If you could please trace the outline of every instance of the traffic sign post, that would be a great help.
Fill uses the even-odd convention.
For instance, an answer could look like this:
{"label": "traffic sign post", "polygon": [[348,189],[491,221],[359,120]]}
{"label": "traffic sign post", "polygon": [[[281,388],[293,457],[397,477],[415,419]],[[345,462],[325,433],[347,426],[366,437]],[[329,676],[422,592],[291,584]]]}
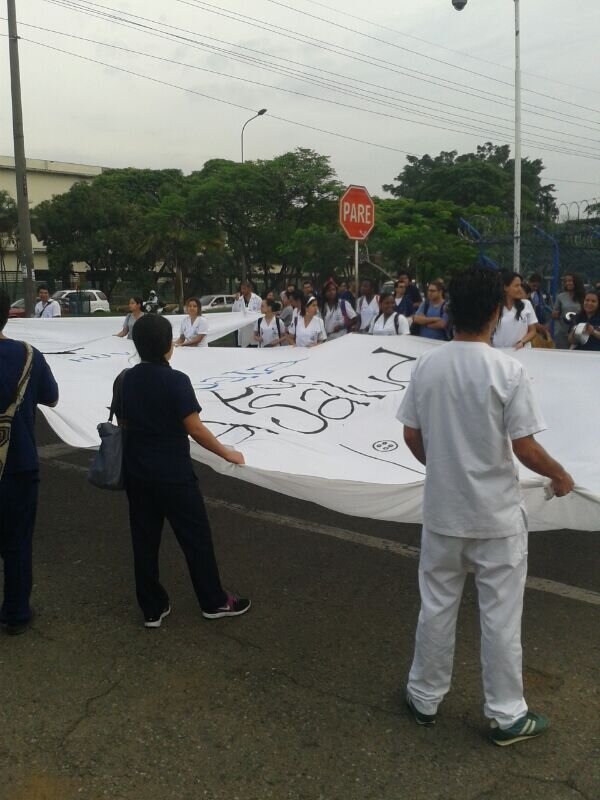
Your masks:
{"label": "traffic sign post", "polygon": [[350,185],[340,199],[339,208],[339,221],[343,230],[350,239],[355,241],[355,288],[358,297],[359,285],[359,242],[367,239],[375,224],[375,211],[373,201],[365,187]]}

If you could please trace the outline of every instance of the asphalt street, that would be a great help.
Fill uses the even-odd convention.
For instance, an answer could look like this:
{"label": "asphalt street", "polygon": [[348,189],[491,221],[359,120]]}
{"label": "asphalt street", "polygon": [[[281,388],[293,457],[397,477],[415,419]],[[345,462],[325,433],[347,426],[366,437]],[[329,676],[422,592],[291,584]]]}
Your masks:
{"label": "asphalt street", "polygon": [[161,574],[174,609],[160,630],[145,630],[135,601],[125,496],[93,489],[84,478],[89,454],[63,447],[42,422],[38,435],[43,454],[41,497],[35,547],[34,624],[25,636],[0,638],[0,800],[410,800],[597,800],[600,794],[599,616],[599,534],[568,531],[530,535],[530,576],[552,582],[527,590],[523,630],[526,692],[530,707],[548,714],[552,726],[547,736],[509,748],[497,748],[487,741],[479,670],[477,603],[469,580],[460,614],[453,686],[434,729],[418,728],[404,710],[402,690],[410,662],[418,608],[417,567],[418,527],[347,517],[200,469],[225,586],[253,598],[253,609],[243,618],[208,622],[201,619],[181,554],[170,531],[165,531]]}

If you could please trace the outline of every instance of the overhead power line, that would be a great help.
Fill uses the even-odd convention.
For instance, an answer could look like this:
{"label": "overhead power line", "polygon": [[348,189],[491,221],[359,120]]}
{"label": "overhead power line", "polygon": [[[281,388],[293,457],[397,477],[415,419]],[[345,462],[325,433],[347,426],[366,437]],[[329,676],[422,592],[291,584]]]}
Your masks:
{"label": "overhead power line", "polygon": [[[399,67],[392,62],[370,57],[363,58],[360,54],[346,48],[340,48],[334,45],[330,46],[325,42],[308,37],[301,38],[291,33],[274,30],[260,23],[256,23],[249,17],[245,21],[234,14],[204,7],[208,4],[199,5],[199,0],[176,0],[176,2],[215,14],[226,19],[231,19],[326,51],[349,58],[360,63],[366,64],[437,86],[445,90],[467,95],[489,102],[500,103],[512,108],[513,104],[512,98],[478,89],[470,91],[444,79],[432,80],[425,73]],[[120,10],[89,0],[42,0],[53,5],[71,8],[80,12],[84,9],[99,9],[171,28],[189,33],[193,32]],[[569,113],[524,103],[524,110],[531,110],[545,112],[554,119],[561,117],[574,118]],[[577,119],[578,124],[589,123],[600,126],[600,120]],[[196,31],[195,35],[203,36]]]}
{"label": "overhead power line", "polygon": [[[212,14],[234,20],[246,25],[269,31],[322,49],[333,49],[340,54],[351,58],[355,57],[355,50],[333,43],[329,43],[322,40],[258,18],[230,10],[204,0],[174,0],[179,4],[200,9]],[[417,70],[363,53],[358,53],[357,55],[370,58],[373,62],[397,68],[405,71],[449,84],[453,83],[447,78]],[[531,93],[544,97],[551,100],[595,113],[600,115],[600,110],[532,90],[525,90]],[[504,97],[487,91],[480,89],[476,90],[494,97]],[[342,28],[336,23],[328,23]],[[490,76],[480,76],[489,80]],[[357,33],[372,38],[361,32]],[[276,0],[268,0],[269,3]]]}
{"label": "overhead power line", "polygon": [[[467,73],[475,76],[511,87],[513,83],[458,65],[400,45],[394,42],[374,36],[346,25],[329,20],[278,0],[265,0],[270,4],[285,9],[314,20],[327,24],[344,31],[353,33],[359,36],[432,61]],[[523,87],[522,91],[526,92],[559,102],[567,103],[587,110],[591,110],[600,114],[600,110],[590,108],[541,92]]]}
{"label": "overhead power line", "polygon": [[[391,107],[409,111],[409,113],[419,114],[419,119],[415,120],[398,117],[369,109],[351,105],[273,85],[199,66],[167,58],[102,41],[65,32],[21,22],[22,27],[27,27],[93,44],[111,48],[119,51],[201,71],[227,78],[273,89],[279,91],[335,105],[404,121],[414,124],[420,124],[454,132],[462,133],[467,131],[444,127],[425,122],[421,117],[425,116],[422,111],[413,111],[402,106],[392,105]],[[561,152],[567,152],[567,148],[572,148],[573,143],[537,134],[537,137],[549,141],[553,148],[556,144],[560,145]],[[473,126],[473,122],[469,120],[469,126],[476,132],[493,136],[506,136],[507,132],[490,131]],[[592,148],[588,145],[576,145],[586,149],[589,153],[581,153],[600,157],[600,149]],[[542,149],[551,147],[543,142],[531,141],[531,146],[538,146]],[[373,102],[369,96],[346,92],[345,93]],[[440,121],[446,121],[446,118],[428,114],[424,114],[430,118]],[[447,120],[454,125],[456,120]],[[573,152],[569,149],[568,154]]]}
{"label": "overhead power line", "polygon": [[[89,62],[113,69],[162,85],[184,91],[227,105],[249,111],[255,111],[252,108],[182,86],[122,67],[113,64],[76,53],[52,45],[27,38],[21,37],[22,41]],[[285,122],[316,131],[340,137],[348,140],[367,144],[391,151],[401,152],[405,154],[415,155],[402,149],[349,136],[279,116],[270,113],[269,118]],[[553,152],[594,160],[600,160],[590,155],[585,155],[568,151],[557,150]]]}
{"label": "overhead power line", "polygon": [[[507,71],[514,72],[514,67],[503,64],[477,56],[462,50],[454,49],[440,43],[407,33],[399,29],[368,18],[351,13],[347,9],[341,10],[315,0],[303,0],[311,5],[325,9],[333,13],[388,31],[401,36],[445,51],[461,57],[477,61]],[[583,86],[569,83],[544,75],[522,70],[522,74],[569,88],[583,91],[594,94],[600,94],[600,91],[587,86]]]}
{"label": "overhead power line", "polygon": [[[139,27],[146,34],[162,38],[166,35],[183,42],[187,45],[217,53],[238,60],[248,61],[251,57],[245,53],[255,54],[283,64],[271,64],[252,57],[255,63],[259,63],[263,69],[273,70],[274,65],[281,72],[289,75],[295,65],[317,73],[317,75],[302,75],[299,79],[312,81],[323,80],[323,74],[340,78],[345,82],[349,81],[429,103],[503,120],[499,116],[475,110],[401,91],[305,64],[288,58],[284,60],[265,52],[189,30],[127,12],[118,12],[116,9],[87,0],[44,0],[45,2],[100,19],[124,27]],[[551,111],[547,114],[543,111],[535,111],[536,116],[546,117],[558,122],[599,133],[599,129],[586,124],[582,120],[560,112]],[[236,53],[198,40],[200,39],[216,42],[245,51],[244,53]],[[513,101],[494,100],[494,104],[513,109]],[[580,135],[551,130],[550,132],[586,139]],[[464,90],[456,90],[471,96],[488,101],[490,100]],[[547,131],[547,128],[528,123],[529,127]],[[159,25],[162,34],[149,25]],[[525,105],[524,110],[526,114],[534,114]],[[600,126],[600,121],[592,124]],[[587,140],[597,142],[597,138]],[[127,19],[118,13],[126,15]],[[197,39],[190,38],[196,35]]]}
{"label": "overhead power line", "polygon": [[[183,86],[106,62],[33,40],[20,38],[22,41],[51,50],[130,75],[164,86],[182,91],[211,100],[218,103],[250,112],[255,112],[256,109]],[[418,156],[414,152],[391,146],[347,135],[269,113],[268,118],[290,124],[350,141],[371,146],[382,149],[407,155]],[[0,34],[4,38],[8,38],[7,34]]]}

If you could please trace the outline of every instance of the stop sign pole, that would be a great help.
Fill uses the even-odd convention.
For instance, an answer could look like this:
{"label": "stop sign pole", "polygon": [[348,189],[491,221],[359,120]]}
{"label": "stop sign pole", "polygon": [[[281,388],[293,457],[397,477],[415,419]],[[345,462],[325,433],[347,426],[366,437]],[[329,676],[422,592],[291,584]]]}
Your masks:
{"label": "stop sign pole", "polygon": [[339,222],[347,237],[355,242],[355,260],[354,271],[356,292],[358,297],[359,285],[359,242],[367,239],[375,224],[375,211],[373,201],[365,187],[361,186],[351,185],[346,190],[340,199],[339,206]]}

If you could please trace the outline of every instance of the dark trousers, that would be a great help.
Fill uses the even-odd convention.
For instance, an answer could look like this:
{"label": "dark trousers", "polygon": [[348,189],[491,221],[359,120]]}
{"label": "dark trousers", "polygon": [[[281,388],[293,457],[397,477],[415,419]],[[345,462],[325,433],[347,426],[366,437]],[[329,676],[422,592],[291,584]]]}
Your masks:
{"label": "dark trousers", "polygon": [[37,471],[32,471],[3,476],[0,482],[0,554],[4,563],[4,588],[3,601],[0,611],[0,619],[2,623],[13,624],[30,620],[31,612],[29,603],[32,587],[32,545],[38,498],[39,475]]}
{"label": "dark trousers", "polygon": [[168,484],[137,481],[129,478],[126,487],[129,504],[130,521],[133,549],[137,600],[146,618],[156,618],[169,604],[168,596],[159,579],[159,551],[163,526],[165,518],[169,521],[186,559],[193,586],[201,608],[213,609],[226,603],[226,595],[222,588],[213,547],[210,525],[202,496],[196,482],[181,484]]}

